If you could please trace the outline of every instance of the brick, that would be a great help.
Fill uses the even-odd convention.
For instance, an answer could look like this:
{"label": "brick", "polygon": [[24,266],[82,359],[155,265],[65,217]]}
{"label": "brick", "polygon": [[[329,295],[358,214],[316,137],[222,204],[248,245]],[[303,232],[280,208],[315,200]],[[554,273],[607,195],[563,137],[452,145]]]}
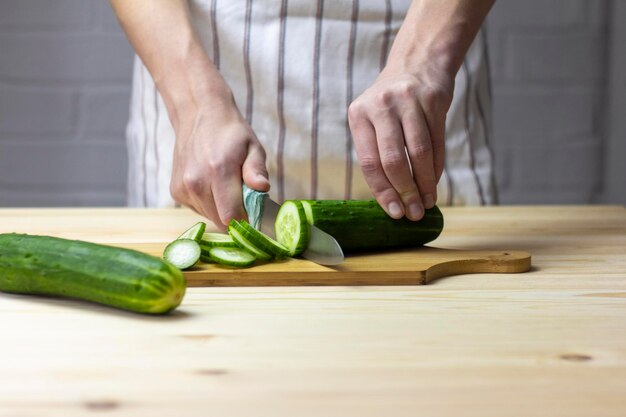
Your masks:
{"label": "brick", "polygon": [[129,115],[130,89],[111,88],[109,89],[92,89],[82,92],[81,103],[80,129],[82,136],[86,137],[94,135],[107,135],[116,136],[122,140]]}
{"label": "brick", "polygon": [[45,190],[57,189],[70,190],[77,188],[96,190],[102,187],[106,189],[123,189],[126,183],[127,161],[125,146],[120,143],[49,141],[22,141],[0,142],[0,188],[4,187]]}
{"label": "brick", "polygon": [[98,8],[96,12],[96,18],[98,27],[102,30],[109,32],[118,33],[122,33],[122,30],[113,10],[109,2],[107,1],[98,2]]}
{"label": "brick", "polygon": [[130,83],[133,53],[126,39],[122,34],[90,34],[0,34],[0,50],[3,51],[0,61],[0,79],[10,80],[55,82],[84,81],[95,83]]}
{"label": "brick", "polygon": [[0,206],[5,207],[100,207],[104,206],[113,207],[126,206],[126,194],[124,190],[60,190],[52,188],[44,190],[29,190],[3,189],[0,185]]}
{"label": "brick", "polygon": [[554,188],[560,191],[580,191],[586,193],[592,193],[598,191],[601,185],[602,171],[602,149],[600,141],[590,142],[587,141],[579,142],[572,138],[572,142],[556,147],[553,153],[553,177],[552,181]]}
{"label": "brick", "polygon": [[565,90],[555,89],[510,89],[506,91],[502,88],[497,88],[494,92],[494,136],[499,137],[513,131],[517,135],[522,135],[532,141],[556,135],[561,137],[594,131],[594,116],[597,93],[592,90],[582,90],[578,91],[570,89]]}
{"label": "brick", "polygon": [[497,184],[498,190],[504,190],[510,188],[511,176],[510,170],[511,162],[512,155],[509,149],[505,147],[500,146],[493,148],[494,161],[494,165],[493,167]]}
{"label": "brick", "polygon": [[512,185],[509,189],[515,189],[522,192],[529,193],[579,193],[586,196],[591,196],[599,189],[601,174],[601,148],[599,142],[576,142],[561,145],[533,146],[518,146],[510,150],[516,156],[511,167]]}
{"label": "brick", "polygon": [[497,0],[488,17],[489,24],[496,28],[503,27],[508,29],[531,28],[549,28],[550,30],[584,25],[586,20],[587,4],[599,0],[526,0],[522,1],[516,0]]}
{"label": "brick", "polygon": [[573,83],[577,85],[586,84],[591,85],[600,80],[604,73],[604,50],[602,45],[604,38],[597,34],[593,35],[583,33],[579,34],[533,35],[535,34],[512,35],[507,38],[504,61],[506,66],[505,72],[507,77],[515,80],[534,81],[542,81],[554,83]]}
{"label": "brick", "polygon": [[533,205],[550,204],[588,204],[592,202],[593,195],[577,192],[538,191],[533,192],[514,190],[506,190],[500,193],[500,203],[504,205]]}
{"label": "brick", "polygon": [[93,25],[92,16],[94,7],[98,2],[79,0],[56,0],[52,1],[30,0],[0,0],[0,30],[10,30],[22,32],[33,31],[68,31],[87,30]]}
{"label": "brick", "polygon": [[20,137],[36,135],[71,135],[74,130],[78,104],[77,95],[73,92],[66,89],[0,86],[0,138],[8,136]]}

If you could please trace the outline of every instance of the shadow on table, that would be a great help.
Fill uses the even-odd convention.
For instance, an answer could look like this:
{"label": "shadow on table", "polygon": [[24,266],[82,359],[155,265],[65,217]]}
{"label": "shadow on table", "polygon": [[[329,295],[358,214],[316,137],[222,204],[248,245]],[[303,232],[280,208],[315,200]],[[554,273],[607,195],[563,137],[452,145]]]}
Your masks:
{"label": "shadow on table", "polygon": [[124,310],[99,304],[72,298],[55,297],[44,295],[32,295],[8,293],[0,292],[0,298],[11,298],[17,300],[21,300],[39,304],[70,309],[79,312],[85,312],[112,316],[150,322],[168,322],[184,320],[193,317],[192,313],[182,310],[177,309],[167,314],[142,314]]}

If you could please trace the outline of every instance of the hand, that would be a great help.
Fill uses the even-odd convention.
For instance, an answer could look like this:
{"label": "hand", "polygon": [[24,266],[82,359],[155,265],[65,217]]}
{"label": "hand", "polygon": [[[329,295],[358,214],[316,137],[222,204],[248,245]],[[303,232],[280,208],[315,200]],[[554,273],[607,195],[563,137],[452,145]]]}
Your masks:
{"label": "hand", "polygon": [[450,77],[421,77],[405,71],[384,69],[373,85],[351,104],[348,113],[349,123],[352,133],[356,152],[366,181],[378,203],[393,218],[405,217],[416,221],[423,217],[424,209],[433,207],[437,198],[437,184],[444,169],[445,147],[444,139],[446,114],[451,104],[454,79]]}
{"label": "hand", "polygon": [[265,164],[265,151],[252,130],[240,114],[231,98],[208,109],[204,108],[184,113],[178,120],[176,128],[176,141],[170,190],[173,197],[176,201],[191,208],[212,221],[223,230],[232,218],[240,219],[246,217],[242,201],[242,180],[251,188],[261,191],[269,190],[268,176]]}

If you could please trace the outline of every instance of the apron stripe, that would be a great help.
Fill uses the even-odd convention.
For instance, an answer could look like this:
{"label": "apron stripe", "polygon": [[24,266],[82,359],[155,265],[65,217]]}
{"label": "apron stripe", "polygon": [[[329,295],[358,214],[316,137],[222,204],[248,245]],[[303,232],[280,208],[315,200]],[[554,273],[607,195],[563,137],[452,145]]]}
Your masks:
{"label": "apron stripe", "polygon": [[[359,4],[359,0],[353,0],[352,5],[351,23],[347,59],[347,74],[346,109],[345,113],[347,116],[347,111],[353,100],[353,84],[354,70],[353,72],[355,50],[358,22]],[[345,184],[344,199],[351,199],[352,189],[352,137],[350,127],[346,117],[345,127],[346,125],[346,167]]]}
{"label": "apron stripe", "polygon": [[[490,162],[493,167],[494,154],[491,142],[489,124],[487,120],[482,101],[480,92],[476,88],[476,99],[477,107],[483,126],[484,141],[490,157]],[[481,46],[485,61],[484,63],[485,67],[486,81],[485,85],[488,99],[490,102],[492,98],[490,64],[486,35],[483,28],[479,34],[481,38]],[[499,199],[497,185],[495,177],[495,173],[493,169],[490,170],[490,181],[493,200],[493,204],[499,204]]]}
{"label": "apron stripe", "polygon": [[462,66],[466,80],[465,101],[464,115],[465,117],[465,128],[469,154],[469,167],[476,183],[481,205],[485,205],[485,198],[484,198],[482,185],[478,177],[475,167],[475,161],[471,130],[470,129],[470,118],[471,82],[471,78],[466,58]]}
{"label": "apron stripe", "polygon": [[145,74],[146,71],[143,67],[140,74],[140,83],[141,111],[142,125],[144,136],[144,140],[142,152],[142,171],[143,175],[142,182],[142,197],[143,207],[147,207],[147,147],[149,139],[147,128],[147,122],[145,104],[145,93],[146,89]]}
{"label": "apron stripe", "polygon": [[245,73],[247,97],[246,102],[246,119],[249,125],[252,125],[253,99],[254,99],[252,81],[252,77],[250,63],[250,36],[252,12],[252,0],[246,0],[245,22],[244,33],[244,55],[243,60]]}
{"label": "apron stripe", "polygon": [[310,158],[311,170],[310,195],[310,199],[316,199],[317,195],[318,171],[318,133],[319,111],[320,60],[321,36],[322,28],[323,10],[324,0],[317,0],[315,36],[313,63],[313,96],[312,115],[311,138],[311,154]]}
{"label": "apron stripe", "polygon": [[281,0],[280,19],[279,47],[278,56],[278,70],[277,103],[277,110],[279,122],[279,127],[277,149],[276,155],[277,165],[278,195],[278,201],[282,202],[284,198],[284,166],[283,159],[286,124],[285,126],[284,103],[284,80],[285,42],[286,24],[288,8],[288,0]]}
{"label": "apron stripe", "polygon": [[220,56],[218,32],[217,21],[216,14],[217,16],[217,0],[211,0],[210,9],[210,15],[212,34],[213,56],[213,63],[219,71],[220,65]]}
{"label": "apron stripe", "polygon": [[379,66],[381,71],[384,69],[387,59],[388,52],[391,34],[392,12],[392,7],[391,0],[385,0],[385,6],[386,10],[385,15],[385,30],[384,30],[382,46],[380,57],[380,62]]}
{"label": "apron stripe", "polygon": [[158,128],[160,113],[159,115],[158,96],[158,92],[155,83],[154,86],[154,110],[155,114],[154,127],[153,138],[154,136],[154,143],[155,165],[155,190],[154,197],[157,202],[159,201],[159,188],[158,184],[159,182],[159,169],[160,163],[159,150],[158,143],[159,145],[158,136]]}

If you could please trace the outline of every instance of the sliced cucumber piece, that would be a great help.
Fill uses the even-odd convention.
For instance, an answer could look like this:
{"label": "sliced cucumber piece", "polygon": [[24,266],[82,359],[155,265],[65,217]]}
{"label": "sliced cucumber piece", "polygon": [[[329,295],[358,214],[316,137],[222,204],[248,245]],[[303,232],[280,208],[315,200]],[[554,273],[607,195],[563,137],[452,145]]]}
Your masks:
{"label": "sliced cucumber piece", "polygon": [[178,239],[168,244],[163,253],[163,258],[176,267],[182,270],[187,269],[195,265],[199,261],[201,254],[201,250],[199,245],[195,240],[189,239]]}
{"label": "sliced cucumber piece", "polygon": [[305,250],[308,245],[310,234],[310,227],[302,203],[296,200],[287,200],[281,207],[278,212],[275,223],[275,228],[276,240],[288,249],[292,257],[300,254]]}
{"label": "sliced cucumber piece", "polygon": [[228,228],[229,233],[233,239],[242,249],[246,250],[254,255],[257,259],[266,261],[272,259],[272,255],[271,255],[257,247],[253,244],[240,233],[235,227],[233,223],[236,220],[232,220]]}
{"label": "sliced cucumber piece", "polygon": [[282,258],[290,256],[290,251],[285,246],[256,229],[244,220],[237,222],[231,222],[232,226],[246,239],[256,247],[265,252],[278,258]]}
{"label": "sliced cucumber piece", "polygon": [[236,267],[244,267],[252,265],[255,261],[256,257],[244,249],[228,247],[214,247],[210,249],[210,258],[217,263],[224,265]]}
{"label": "sliced cucumber piece", "polygon": [[203,251],[201,254],[200,258],[200,262],[205,263],[214,263],[213,259],[211,258],[209,253]]}
{"label": "sliced cucumber piece", "polygon": [[203,234],[203,235],[199,243],[203,247],[208,247],[208,248],[217,246],[222,247],[237,247],[239,246],[235,243],[230,235],[226,233],[207,232]]}
{"label": "sliced cucumber piece", "polygon": [[206,227],[206,223],[202,222],[198,222],[183,233],[176,239],[190,239],[199,242],[203,235],[205,231]]}

